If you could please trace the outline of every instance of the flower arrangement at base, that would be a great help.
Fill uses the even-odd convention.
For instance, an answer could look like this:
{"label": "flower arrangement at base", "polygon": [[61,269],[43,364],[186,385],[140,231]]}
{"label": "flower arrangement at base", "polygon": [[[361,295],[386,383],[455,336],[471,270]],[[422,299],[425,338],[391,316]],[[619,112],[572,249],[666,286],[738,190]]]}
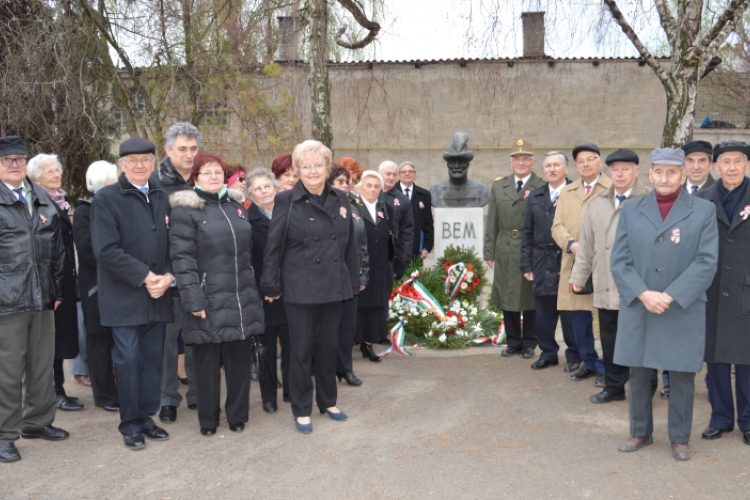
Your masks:
{"label": "flower arrangement at base", "polygon": [[484,266],[482,261],[476,254],[473,248],[459,247],[450,244],[445,250],[443,256],[436,263],[436,268],[443,270],[444,287],[446,296],[474,301],[478,301],[482,290],[486,283]]}

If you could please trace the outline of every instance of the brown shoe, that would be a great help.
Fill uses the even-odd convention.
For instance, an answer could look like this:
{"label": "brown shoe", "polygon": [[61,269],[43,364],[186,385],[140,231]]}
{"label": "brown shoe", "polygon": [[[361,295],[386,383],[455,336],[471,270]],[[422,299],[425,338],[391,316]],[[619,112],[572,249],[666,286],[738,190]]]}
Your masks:
{"label": "brown shoe", "polygon": [[672,442],[671,444],[672,452],[672,456],[677,460],[681,461],[685,461],[690,460],[691,456],[691,451],[690,447],[688,443],[680,444]]}
{"label": "brown shoe", "polygon": [[91,379],[89,375],[74,375],[74,379],[79,383],[85,386],[90,387],[91,387]]}
{"label": "brown shoe", "polygon": [[634,452],[638,450],[644,446],[652,444],[653,440],[651,436],[642,438],[629,437],[619,445],[618,449],[622,452]]}

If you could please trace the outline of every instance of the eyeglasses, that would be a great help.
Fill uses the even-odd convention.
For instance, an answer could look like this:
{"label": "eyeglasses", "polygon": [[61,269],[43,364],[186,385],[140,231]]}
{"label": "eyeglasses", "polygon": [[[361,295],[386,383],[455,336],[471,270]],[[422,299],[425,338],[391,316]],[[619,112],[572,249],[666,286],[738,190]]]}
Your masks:
{"label": "eyeglasses", "polygon": [[199,175],[210,178],[216,177],[217,178],[222,177],[223,179],[224,175],[224,171],[202,171],[204,172],[199,172]]}
{"label": "eyeglasses", "polygon": [[152,165],[154,161],[154,157],[149,157],[137,158],[127,157],[123,159],[129,166],[133,166],[139,163],[144,166],[148,166]]}
{"label": "eyeglasses", "polygon": [[318,171],[324,170],[325,166],[325,165],[319,163],[317,164],[311,165],[307,164],[300,167],[300,170],[304,172],[309,172],[313,170]]}
{"label": "eyeglasses", "polygon": [[582,165],[584,164],[593,162],[600,158],[599,156],[591,156],[593,157],[589,157],[575,160],[577,165]]}
{"label": "eyeglasses", "polygon": [[511,157],[512,162],[525,164],[527,163],[531,163],[535,160],[534,159],[533,157],[526,157],[522,158],[515,156]]}
{"label": "eyeglasses", "polygon": [[264,191],[268,191],[272,189],[274,185],[268,184],[267,185],[259,186],[252,188],[252,192],[255,193],[260,193]]}
{"label": "eyeglasses", "polygon": [[17,158],[1,157],[0,161],[4,167],[11,167],[14,163],[21,168],[27,164],[27,157]]}
{"label": "eyeglasses", "polygon": [[404,174],[411,175],[416,173],[416,171],[415,170],[411,170],[403,169],[399,172],[402,174]]}
{"label": "eyeglasses", "polygon": [[62,170],[58,168],[54,168],[56,169],[51,169],[43,172],[43,175],[49,175],[62,174]]}

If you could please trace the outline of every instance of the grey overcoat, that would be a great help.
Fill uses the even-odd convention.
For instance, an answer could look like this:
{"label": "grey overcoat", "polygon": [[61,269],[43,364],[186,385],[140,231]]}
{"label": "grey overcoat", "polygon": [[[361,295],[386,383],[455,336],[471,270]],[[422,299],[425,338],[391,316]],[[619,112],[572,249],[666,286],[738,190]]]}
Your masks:
{"label": "grey overcoat", "polygon": [[[663,222],[654,192],[624,204],[611,257],[611,269],[621,297],[614,362],[619,365],[696,373],[702,369],[705,344],[706,293],[715,275],[718,257],[718,235],[714,205],[690,195],[683,189]],[[659,315],[648,312],[637,296],[647,290],[665,292],[674,299],[668,310]]]}

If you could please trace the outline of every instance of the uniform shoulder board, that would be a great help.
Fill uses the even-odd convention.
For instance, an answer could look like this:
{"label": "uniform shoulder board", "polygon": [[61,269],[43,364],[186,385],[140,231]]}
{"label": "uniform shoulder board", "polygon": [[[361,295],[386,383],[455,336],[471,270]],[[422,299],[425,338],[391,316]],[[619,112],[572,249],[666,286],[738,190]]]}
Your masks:
{"label": "uniform shoulder board", "polygon": [[505,176],[500,176],[496,178],[495,181],[499,181],[505,178]]}

